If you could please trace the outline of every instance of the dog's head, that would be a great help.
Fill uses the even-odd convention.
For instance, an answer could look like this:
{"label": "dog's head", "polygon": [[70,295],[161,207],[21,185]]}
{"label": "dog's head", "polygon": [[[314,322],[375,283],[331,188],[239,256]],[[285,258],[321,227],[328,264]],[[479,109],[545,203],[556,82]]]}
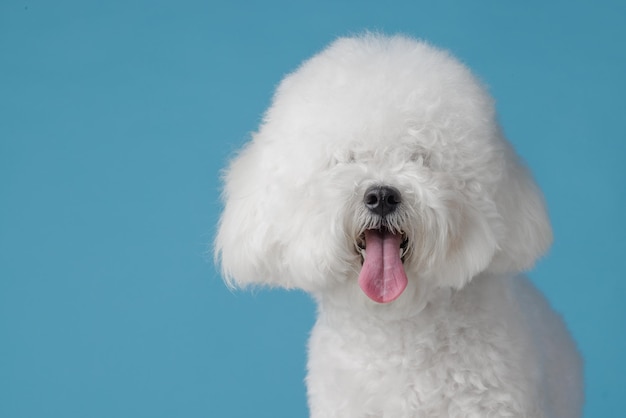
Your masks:
{"label": "dog's head", "polygon": [[430,286],[460,288],[480,272],[518,272],[530,268],[551,243],[551,231],[539,190],[502,135],[496,120],[492,99],[474,76],[461,64],[445,52],[408,38],[369,35],[340,39],[283,80],[259,130],[225,172],[224,208],[216,241],[216,255],[228,284],[241,285],[253,283],[302,288],[316,293],[339,286],[359,288],[375,302],[389,302],[400,296],[408,283],[422,283]]}

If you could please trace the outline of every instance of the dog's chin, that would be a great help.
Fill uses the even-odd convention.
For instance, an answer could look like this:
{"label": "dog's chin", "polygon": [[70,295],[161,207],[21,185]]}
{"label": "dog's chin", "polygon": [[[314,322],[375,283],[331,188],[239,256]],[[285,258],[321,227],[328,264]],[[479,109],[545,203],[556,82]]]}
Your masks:
{"label": "dog's chin", "polygon": [[361,257],[361,269],[359,275],[358,282],[361,289],[372,301],[379,303],[389,303],[394,301],[403,293],[406,288],[408,281],[404,266],[405,257],[407,256],[410,242],[408,236],[402,231],[397,232],[385,227],[371,229],[367,229],[357,237],[355,247]]}

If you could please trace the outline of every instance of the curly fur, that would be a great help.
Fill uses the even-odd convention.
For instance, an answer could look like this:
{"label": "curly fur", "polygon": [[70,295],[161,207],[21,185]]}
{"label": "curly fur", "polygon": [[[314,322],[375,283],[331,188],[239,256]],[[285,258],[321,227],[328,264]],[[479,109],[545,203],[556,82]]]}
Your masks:
{"label": "curly fur", "polygon": [[[574,418],[580,416],[582,399],[581,361],[564,325],[526,278],[519,276],[547,251],[553,237],[541,194],[499,128],[492,98],[467,68],[445,52],[408,37],[371,35],[339,39],[282,81],[260,128],[225,173],[224,208],[216,241],[216,256],[227,284],[234,287],[255,284],[305,289],[316,298],[320,313],[310,340],[307,384],[312,418],[486,417]],[[370,300],[356,284],[364,254],[358,244],[365,230],[378,228],[405,234],[409,241],[402,260],[409,284],[395,301],[383,305]],[[385,218],[373,215],[363,204],[364,190],[373,185],[393,186],[403,195],[398,209]]]}

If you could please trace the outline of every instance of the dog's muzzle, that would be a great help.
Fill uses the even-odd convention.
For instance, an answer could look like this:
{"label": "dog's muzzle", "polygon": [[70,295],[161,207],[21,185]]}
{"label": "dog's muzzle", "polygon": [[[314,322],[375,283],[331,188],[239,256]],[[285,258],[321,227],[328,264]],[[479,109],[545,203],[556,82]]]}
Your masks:
{"label": "dog's muzzle", "polygon": [[379,303],[388,303],[398,298],[406,288],[408,281],[403,265],[403,257],[407,244],[406,236],[400,231],[394,231],[385,225],[385,219],[395,211],[401,205],[401,194],[399,190],[390,186],[375,185],[370,187],[365,191],[363,201],[364,205],[373,215],[377,215],[383,221],[377,228],[365,230],[359,247],[363,258],[363,264],[358,279],[359,285],[365,294],[371,299]]}

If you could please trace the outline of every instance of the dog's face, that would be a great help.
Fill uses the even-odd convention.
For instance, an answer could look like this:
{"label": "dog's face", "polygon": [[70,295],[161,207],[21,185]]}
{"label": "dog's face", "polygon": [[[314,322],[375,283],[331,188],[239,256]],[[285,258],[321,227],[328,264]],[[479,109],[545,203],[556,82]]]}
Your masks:
{"label": "dog's face", "polygon": [[540,194],[498,129],[491,98],[467,69],[444,52],[404,37],[365,36],[337,41],[282,81],[258,133],[233,161],[225,174],[225,205],[216,242],[216,253],[229,284],[260,283],[323,292],[342,286],[353,288],[377,303],[393,302],[409,286],[461,287],[480,272],[517,272],[529,268],[550,244],[551,232]]}

